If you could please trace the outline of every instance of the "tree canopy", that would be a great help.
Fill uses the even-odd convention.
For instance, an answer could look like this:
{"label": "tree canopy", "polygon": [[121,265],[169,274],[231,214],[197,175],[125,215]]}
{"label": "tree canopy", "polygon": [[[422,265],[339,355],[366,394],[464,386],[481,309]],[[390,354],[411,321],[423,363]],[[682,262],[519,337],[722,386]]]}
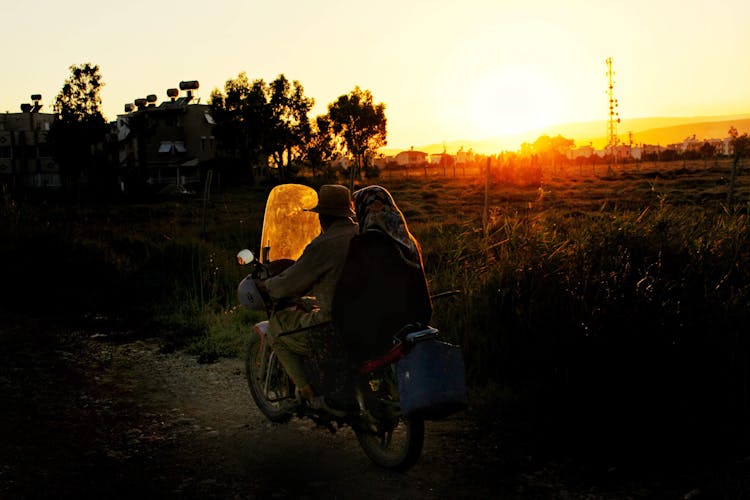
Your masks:
{"label": "tree canopy", "polygon": [[322,115],[317,117],[311,127],[311,131],[309,139],[304,150],[304,158],[312,169],[314,176],[316,166],[323,165],[334,158],[334,156],[339,150],[328,115]]}
{"label": "tree canopy", "polygon": [[354,179],[365,165],[365,159],[368,154],[387,144],[387,137],[385,107],[384,103],[374,104],[372,93],[368,90],[363,90],[356,86],[349,94],[340,96],[337,100],[328,106],[328,115],[334,133],[340,136],[345,147],[354,160],[354,164],[351,170],[350,185],[353,185]]}
{"label": "tree canopy", "polygon": [[289,82],[283,74],[270,84],[268,91],[269,97],[271,123],[270,123],[267,147],[274,164],[282,173],[294,161],[302,156],[302,149],[311,137],[311,127],[308,115],[314,104],[314,100],[305,96],[303,86],[297,81]]}
{"label": "tree canopy", "polygon": [[734,199],[734,192],[736,179],[740,169],[740,160],[750,152],[750,138],[747,133],[740,135],[736,128],[733,125],[728,132],[731,138],[730,142],[733,152],[733,160],[727,198],[727,205],[732,206]]}
{"label": "tree canopy", "polygon": [[105,121],[101,110],[102,105],[100,91],[104,85],[99,66],[88,63],[84,63],[78,66],[70,66],[70,74],[56,98],[54,109],[62,121],[75,122],[93,121],[97,120]]}
{"label": "tree canopy", "polygon": [[566,138],[560,135],[553,137],[545,134],[540,136],[532,143],[523,143],[521,146],[521,152],[522,156],[529,156],[536,155],[546,161],[553,161],[565,155],[565,152],[574,146],[574,140]]}
{"label": "tree canopy", "polygon": [[265,82],[261,80],[249,81],[246,72],[241,72],[236,79],[226,80],[224,93],[217,89],[212,91],[210,101],[212,115],[216,122],[214,129],[214,134],[217,139],[219,154],[224,157],[239,160],[246,165],[260,162],[261,153],[263,149],[265,125],[267,121],[266,110]]}
{"label": "tree canopy", "polygon": [[738,159],[750,153],[750,138],[747,132],[740,134],[735,127],[732,126],[728,132],[731,138],[730,143],[732,147],[734,157]]}
{"label": "tree canopy", "polygon": [[51,126],[49,137],[55,159],[61,169],[61,178],[64,184],[69,184],[83,173],[95,176],[99,173],[95,167],[99,166],[97,149],[102,149],[107,129],[106,121],[102,113],[100,91],[104,85],[99,67],[90,63],[70,66],[70,74],[56,98],[53,108],[58,118]]}
{"label": "tree canopy", "polygon": [[302,85],[297,81],[290,81],[282,74],[269,84],[262,79],[249,80],[246,73],[242,72],[235,78],[227,81],[223,92],[216,89],[212,92],[210,102],[216,125],[214,131],[221,152],[227,157],[237,159],[248,166],[267,166],[269,159],[279,171],[282,178],[286,176],[286,170],[290,163],[302,156],[302,148],[310,138],[311,130],[308,114],[314,103],[313,99],[306,97]]}

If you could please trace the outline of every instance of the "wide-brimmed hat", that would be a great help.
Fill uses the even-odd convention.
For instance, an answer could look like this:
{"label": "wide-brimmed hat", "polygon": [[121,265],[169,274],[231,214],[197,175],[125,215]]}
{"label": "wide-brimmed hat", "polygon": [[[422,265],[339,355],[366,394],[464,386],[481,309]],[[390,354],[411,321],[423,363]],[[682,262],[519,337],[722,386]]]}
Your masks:
{"label": "wide-brimmed hat", "polygon": [[354,217],[355,215],[352,205],[351,197],[349,189],[343,185],[325,185],[321,186],[318,196],[318,205],[308,210],[316,213],[338,217]]}

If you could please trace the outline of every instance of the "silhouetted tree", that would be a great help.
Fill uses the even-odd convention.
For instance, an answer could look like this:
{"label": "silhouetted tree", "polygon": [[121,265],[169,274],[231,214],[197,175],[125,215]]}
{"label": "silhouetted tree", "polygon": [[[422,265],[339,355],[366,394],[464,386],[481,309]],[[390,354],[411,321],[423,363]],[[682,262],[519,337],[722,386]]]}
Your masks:
{"label": "silhouetted tree", "polygon": [[251,82],[244,71],[237,78],[226,81],[224,93],[217,89],[211,92],[210,104],[216,124],[214,134],[217,139],[219,153],[226,158],[237,160],[243,165],[267,167],[270,158],[282,178],[287,176],[286,170],[290,163],[300,158],[305,144],[310,138],[311,130],[308,114],[315,101],[305,96],[303,86],[297,81],[290,82],[282,73],[269,85],[261,78]]}
{"label": "silhouetted tree", "polygon": [[106,121],[101,111],[101,102],[100,91],[104,85],[98,64],[85,63],[78,66],[70,66],[70,74],[56,98],[54,108],[57,118],[50,128],[49,139],[55,160],[60,165],[62,185],[69,186],[83,174],[92,177],[102,177],[100,170],[106,166],[103,149],[107,128]]}
{"label": "silhouetted tree", "polygon": [[310,138],[311,134],[311,127],[308,114],[314,104],[314,100],[305,96],[303,86],[297,81],[290,82],[282,73],[268,86],[268,104],[270,108],[268,115],[270,119],[265,147],[273,162],[279,170],[280,177],[284,179],[288,176],[287,169],[294,161],[302,156],[303,147]]}
{"label": "silhouetted tree", "polygon": [[212,90],[210,101],[211,111],[216,124],[213,131],[217,141],[217,153],[220,158],[238,161],[240,168],[248,168],[251,174],[254,166],[265,166],[262,159],[267,125],[269,121],[265,82],[261,79],[250,82],[245,72],[241,72],[237,78],[226,81],[224,93],[217,89]]}
{"label": "silhouetted tree", "polygon": [[705,141],[702,145],[699,151],[701,156],[704,161],[704,167],[707,167],[708,160],[714,157],[716,153],[716,149],[715,146],[707,141]]}
{"label": "silhouetted tree", "polygon": [[311,168],[314,177],[316,173],[316,167],[322,166],[333,159],[338,150],[338,146],[334,137],[330,119],[327,115],[323,115],[316,118],[311,131],[310,137],[305,146],[304,151],[304,158]]}
{"label": "silhouetted tree", "polygon": [[728,193],[727,200],[727,205],[731,207],[733,200],[734,190],[736,179],[740,169],[740,164],[741,158],[750,152],[750,138],[747,133],[740,135],[734,126],[731,126],[728,132],[731,138],[730,144],[733,151],[733,161]]}
{"label": "silhouetted tree", "polygon": [[154,133],[156,128],[155,124],[151,122],[147,113],[140,111],[136,111],[129,114],[126,119],[126,124],[129,131],[128,136],[134,148],[133,155],[127,158],[126,179],[130,189],[140,189],[146,185],[146,181],[148,177],[147,168],[147,157],[148,145]]}
{"label": "silhouetted tree", "polygon": [[361,90],[358,86],[347,95],[342,95],[333,103],[328,105],[328,114],[335,134],[339,137],[354,161],[350,174],[350,187],[353,187],[354,180],[359,174],[364,164],[367,153],[386,145],[387,139],[385,107],[383,103],[375,105],[370,90]]}
{"label": "silhouetted tree", "polygon": [[659,152],[659,161],[664,162],[668,162],[677,160],[679,156],[678,152],[674,149],[667,149]]}
{"label": "silhouetted tree", "polygon": [[541,159],[543,163],[551,163],[566,158],[566,152],[574,146],[574,140],[566,138],[560,135],[553,137],[546,135],[541,135],[531,146],[531,150]]}

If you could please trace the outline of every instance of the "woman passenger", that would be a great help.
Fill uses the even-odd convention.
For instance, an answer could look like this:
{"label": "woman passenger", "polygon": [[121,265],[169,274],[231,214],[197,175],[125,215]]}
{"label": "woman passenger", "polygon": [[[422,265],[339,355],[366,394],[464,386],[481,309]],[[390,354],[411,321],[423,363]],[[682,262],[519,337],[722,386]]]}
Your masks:
{"label": "woman passenger", "polygon": [[389,192],[381,186],[373,185],[361,189],[353,193],[354,206],[359,225],[359,234],[351,239],[347,261],[338,284],[333,306],[333,313],[337,330],[352,361],[357,363],[384,354],[392,344],[393,336],[404,326],[410,323],[427,324],[431,318],[432,306],[423,267],[421,252],[418,242],[410,232],[404,217]]}

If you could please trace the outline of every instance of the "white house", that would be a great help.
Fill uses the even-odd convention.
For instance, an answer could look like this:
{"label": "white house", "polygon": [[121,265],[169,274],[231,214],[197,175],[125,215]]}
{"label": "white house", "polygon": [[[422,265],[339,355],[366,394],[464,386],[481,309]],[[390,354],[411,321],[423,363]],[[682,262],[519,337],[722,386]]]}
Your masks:
{"label": "white house", "polygon": [[399,166],[404,166],[409,167],[420,166],[424,165],[427,161],[428,154],[420,151],[415,151],[412,147],[412,149],[398,153],[395,158],[396,162]]}

